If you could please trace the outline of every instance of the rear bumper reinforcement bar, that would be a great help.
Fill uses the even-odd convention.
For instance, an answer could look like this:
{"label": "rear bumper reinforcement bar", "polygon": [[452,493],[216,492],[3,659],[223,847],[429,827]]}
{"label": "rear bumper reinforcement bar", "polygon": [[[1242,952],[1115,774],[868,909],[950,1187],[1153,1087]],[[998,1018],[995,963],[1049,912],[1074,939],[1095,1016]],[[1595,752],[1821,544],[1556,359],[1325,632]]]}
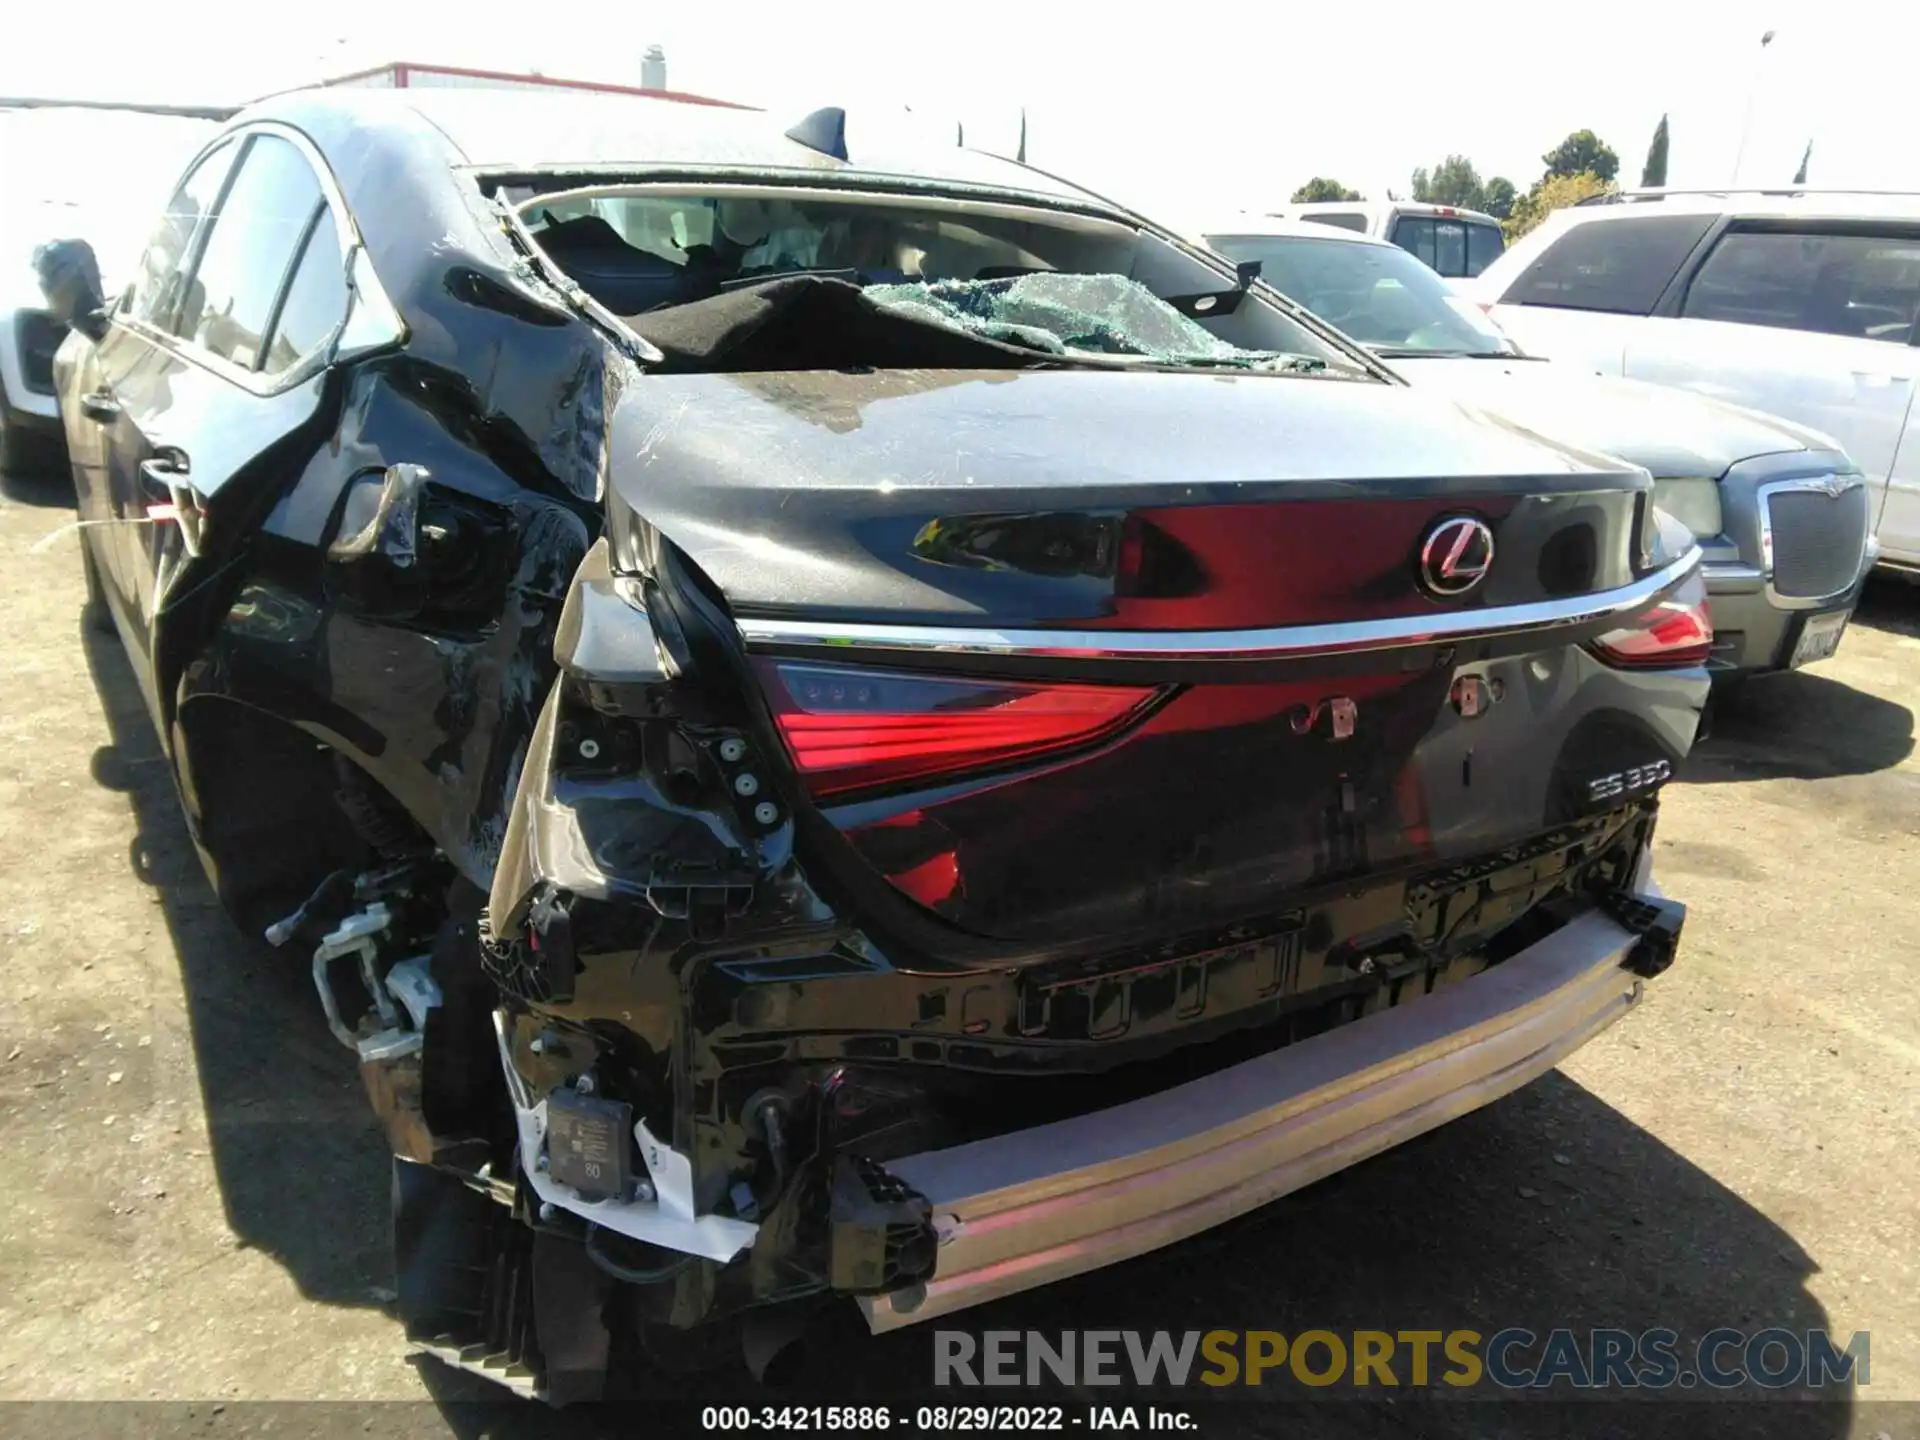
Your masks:
{"label": "rear bumper reinforcement bar", "polygon": [[1078,1118],[890,1162],[887,1169],[931,1200],[942,1241],[934,1276],[925,1286],[859,1300],[872,1331],[895,1329],[1152,1251],[1231,1219],[1503,1096],[1540,1075],[1626,1012],[1641,997],[1643,981],[1625,967],[1641,937],[1597,909],[1489,970],[1412,1004],[1396,1007],[1161,1093]]}

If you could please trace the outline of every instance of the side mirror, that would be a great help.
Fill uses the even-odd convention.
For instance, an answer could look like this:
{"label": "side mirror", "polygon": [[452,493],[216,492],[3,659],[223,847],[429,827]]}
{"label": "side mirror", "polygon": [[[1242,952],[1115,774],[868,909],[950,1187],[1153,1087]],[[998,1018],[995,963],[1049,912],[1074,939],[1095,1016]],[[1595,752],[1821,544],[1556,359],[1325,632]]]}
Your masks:
{"label": "side mirror", "polygon": [[36,274],[50,313],[60,322],[98,342],[107,332],[104,292],[96,257],[89,243],[80,239],[51,241],[36,248],[33,258]]}

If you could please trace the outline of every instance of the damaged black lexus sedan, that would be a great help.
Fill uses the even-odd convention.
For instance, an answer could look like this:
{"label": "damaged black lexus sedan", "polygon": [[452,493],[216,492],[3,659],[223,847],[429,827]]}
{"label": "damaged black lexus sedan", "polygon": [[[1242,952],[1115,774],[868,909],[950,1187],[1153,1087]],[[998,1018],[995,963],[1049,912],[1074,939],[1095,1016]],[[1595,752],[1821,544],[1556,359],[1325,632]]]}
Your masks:
{"label": "damaged black lexus sedan", "polygon": [[1166,1245],[1441,1123],[1528,1081],[1623,1013],[1672,957],[1683,911],[1653,888],[1648,861],[1659,791],[1695,738],[1710,636],[1691,538],[1654,508],[1647,473],[1417,392],[1256,279],[1116,206],[1015,163],[957,149],[895,154],[823,111],[796,125],[655,101],[413,91],[295,93],[240,114],[188,169],[121,297],[101,305],[83,246],[42,251],[49,298],[74,329],[57,360],[93,612],[131,652],[200,853],[225,906],[311,977],[393,1143],[399,1304],[416,1339],[556,1401],[602,1395],[664,1336],[749,1331],[814,1305],[858,1303],[874,1330],[912,1323]]}

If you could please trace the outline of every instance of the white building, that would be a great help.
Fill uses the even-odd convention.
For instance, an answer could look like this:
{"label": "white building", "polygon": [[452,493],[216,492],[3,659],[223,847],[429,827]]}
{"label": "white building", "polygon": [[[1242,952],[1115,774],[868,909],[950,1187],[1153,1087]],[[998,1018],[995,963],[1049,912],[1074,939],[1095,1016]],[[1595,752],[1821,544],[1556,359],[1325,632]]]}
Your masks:
{"label": "white building", "polygon": [[406,88],[553,89],[578,92],[633,95],[685,103],[744,109],[758,108],[707,96],[665,88],[665,60],[658,47],[651,47],[642,68],[643,79],[651,83],[635,86],[405,61],[397,61],[321,81],[322,86],[383,89]]}

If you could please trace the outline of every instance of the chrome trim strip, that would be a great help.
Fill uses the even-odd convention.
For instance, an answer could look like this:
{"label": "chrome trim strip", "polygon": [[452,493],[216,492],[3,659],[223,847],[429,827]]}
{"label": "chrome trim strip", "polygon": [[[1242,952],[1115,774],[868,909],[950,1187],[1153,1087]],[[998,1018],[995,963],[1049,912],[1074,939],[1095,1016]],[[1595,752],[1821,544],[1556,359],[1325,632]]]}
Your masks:
{"label": "chrome trim strip", "polygon": [[1536,1078],[1637,1005],[1644,983],[1624,967],[1637,938],[1608,916],[1592,910],[1499,965],[1411,1004],[1398,1006],[1165,1091],[1075,1118],[888,1162],[888,1170],[929,1199],[940,1244],[933,1276],[921,1285],[858,1300],[871,1331],[892,1330],[1145,1254],[1234,1218],[1478,1108]]}
{"label": "chrome trim strip", "polygon": [[1642,608],[1691,574],[1702,561],[1698,546],[1674,562],[1627,586],[1593,595],[1518,605],[1381,620],[1220,631],[1011,630],[749,618],[738,620],[738,629],[749,647],[796,646],[828,649],[1116,660],[1189,659],[1254,660],[1331,656],[1545,631],[1603,621]]}
{"label": "chrome trim strip", "polygon": [[1848,583],[1824,595],[1808,597],[1782,595],[1774,586],[1774,544],[1770,502],[1775,494],[1786,491],[1817,491],[1835,500],[1850,490],[1865,487],[1864,475],[1830,473],[1778,481],[1758,486],[1754,493],[1759,522],[1764,590],[1769,603],[1775,608],[1794,611],[1820,608],[1843,596],[1857,584],[1874,563],[1868,556],[1868,547],[1874,537],[1870,515],[1860,566]]}

